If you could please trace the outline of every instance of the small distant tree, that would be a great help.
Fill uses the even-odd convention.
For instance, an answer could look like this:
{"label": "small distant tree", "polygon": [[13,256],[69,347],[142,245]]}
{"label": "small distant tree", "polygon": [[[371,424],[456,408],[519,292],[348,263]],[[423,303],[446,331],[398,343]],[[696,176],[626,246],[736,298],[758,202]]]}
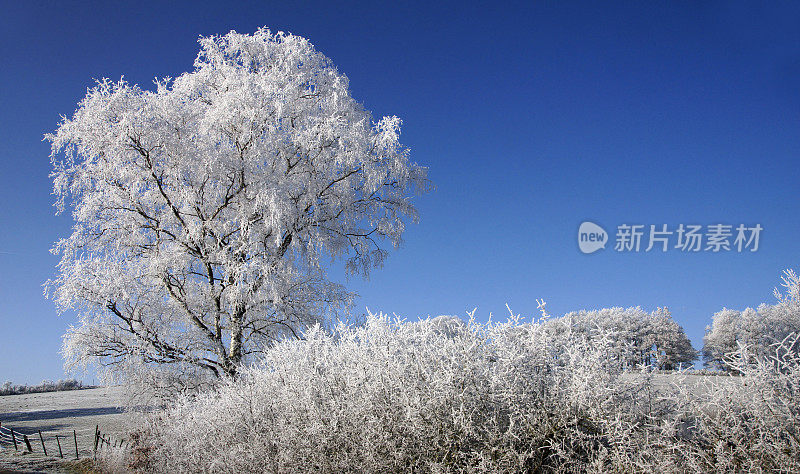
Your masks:
{"label": "small distant tree", "polygon": [[689,339],[686,335],[684,329],[673,319],[668,309],[664,307],[658,309],[650,315],[651,336],[655,355],[655,363],[658,368],[664,370],[671,370],[691,366],[698,357],[698,351],[693,348]]}
{"label": "small distant tree", "polygon": [[342,258],[349,272],[366,276],[388,256],[383,244],[399,245],[407,221],[418,220],[410,198],[428,187],[426,169],[409,161],[409,150],[399,143],[401,120],[392,116],[373,122],[372,115],[350,96],[347,78],[303,37],[261,29],[250,35],[235,33],[199,38],[201,48],[191,73],[156,81],[154,91],[104,79],[90,89],[71,118],[63,118],[55,133],[45,136],[52,144],[53,179],[58,213],[71,203],[75,222],[72,234],[56,243],[53,252],[61,255],[57,277],[45,285],[60,310],[76,310],[79,320],[65,335],[64,350],[68,366],[98,362],[112,377],[139,374],[179,383],[189,377],[235,376],[248,358],[265,350],[274,341],[313,323],[323,321],[350,304],[354,295],[327,278],[324,262]]}

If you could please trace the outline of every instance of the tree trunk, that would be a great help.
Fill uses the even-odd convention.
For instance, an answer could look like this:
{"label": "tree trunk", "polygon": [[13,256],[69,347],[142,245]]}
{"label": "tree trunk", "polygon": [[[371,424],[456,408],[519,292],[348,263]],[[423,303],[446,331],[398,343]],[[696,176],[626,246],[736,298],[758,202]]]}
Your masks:
{"label": "tree trunk", "polygon": [[231,376],[235,376],[242,361],[243,320],[246,310],[244,304],[239,304],[236,308],[234,313],[231,318],[231,335],[230,350],[227,362],[231,369],[226,368],[226,373]]}

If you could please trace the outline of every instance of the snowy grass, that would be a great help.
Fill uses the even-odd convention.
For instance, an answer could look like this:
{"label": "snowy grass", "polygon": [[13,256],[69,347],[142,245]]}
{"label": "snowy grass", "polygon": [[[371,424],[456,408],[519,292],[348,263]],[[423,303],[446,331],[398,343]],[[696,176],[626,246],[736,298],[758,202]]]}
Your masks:
{"label": "snowy grass", "polygon": [[[125,389],[121,387],[102,387],[91,389],[4,396],[0,398],[0,423],[30,437],[34,452],[30,454],[23,454],[14,450],[13,446],[3,443],[0,447],[0,469],[16,469],[26,471],[35,471],[58,472],[76,467],[71,462],[63,463],[57,460],[58,448],[52,435],[59,434],[63,452],[66,460],[74,460],[75,452],[72,430],[77,431],[79,454],[83,458],[92,456],[95,426],[99,425],[102,432],[112,436],[117,439],[124,437],[130,424],[128,417],[120,407],[125,400]],[[45,457],[42,452],[38,434],[39,429],[44,435],[49,456]]]}

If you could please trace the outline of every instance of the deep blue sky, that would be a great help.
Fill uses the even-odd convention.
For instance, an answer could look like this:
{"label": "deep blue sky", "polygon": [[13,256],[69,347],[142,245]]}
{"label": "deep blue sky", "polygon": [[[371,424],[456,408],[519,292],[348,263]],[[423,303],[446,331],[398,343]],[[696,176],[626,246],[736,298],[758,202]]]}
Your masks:
{"label": "deep blue sky", "polygon": [[[0,379],[29,384],[62,377],[59,339],[75,316],[57,317],[51,302],[43,298],[41,284],[55,273],[56,257],[47,253],[53,241],[69,233],[70,216],[53,216],[48,145],[41,135],[54,130],[61,114],[71,114],[95,77],[125,78],[149,88],[154,77],[175,76],[192,68],[198,35],[251,32],[261,25],[306,36],[350,78],[353,95],[377,116],[395,114],[404,119],[403,142],[413,150],[413,160],[428,167],[438,190],[417,200],[423,221],[407,231],[406,242],[370,280],[349,282],[362,296],[356,305],[410,317],[458,313],[478,307],[478,317],[506,316],[505,302],[522,315],[536,315],[536,298],[545,298],[551,314],[617,305],[668,306],[699,349],[704,328],[716,310],[770,303],[782,269],[800,266],[797,243],[800,232],[800,127],[800,8],[788,4],[764,9],[761,2],[628,2],[613,7],[567,2],[484,4],[421,2],[417,4],[328,2],[188,3],[139,1],[130,3],[4,2],[0,25]],[[764,229],[757,253],[617,253],[611,247],[588,256],[578,252],[576,229],[583,220],[598,222],[613,234],[619,224],[761,224]]]}

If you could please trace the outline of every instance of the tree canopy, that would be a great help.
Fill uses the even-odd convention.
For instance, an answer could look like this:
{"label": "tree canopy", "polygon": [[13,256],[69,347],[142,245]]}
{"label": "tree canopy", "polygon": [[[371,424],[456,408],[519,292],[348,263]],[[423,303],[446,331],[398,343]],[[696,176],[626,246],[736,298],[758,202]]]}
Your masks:
{"label": "tree canopy", "polygon": [[52,145],[53,182],[58,212],[71,206],[75,223],[71,235],[56,242],[53,252],[61,255],[57,276],[45,285],[60,310],[76,310],[79,320],[65,335],[64,351],[69,365],[99,362],[110,375],[130,375],[146,369],[172,377],[187,374],[215,376],[235,375],[242,364],[274,341],[347,307],[354,295],[327,277],[326,262],[341,259],[349,272],[365,276],[387,258],[386,244],[398,246],[407,222],[419,219],[411,198],[429,187],[425,169],[409,160],[409,150],[399,142],[401,119],[391,116],[378,120],[350,95],[347,77],[303,37],[261,29],[250,35],[236,33],[202,38],[193,71],[155,81],[155,90],[146,90],[125,81],[100,80],[88,91],[71,118],[64,117],[55,132],[46,136]]}

